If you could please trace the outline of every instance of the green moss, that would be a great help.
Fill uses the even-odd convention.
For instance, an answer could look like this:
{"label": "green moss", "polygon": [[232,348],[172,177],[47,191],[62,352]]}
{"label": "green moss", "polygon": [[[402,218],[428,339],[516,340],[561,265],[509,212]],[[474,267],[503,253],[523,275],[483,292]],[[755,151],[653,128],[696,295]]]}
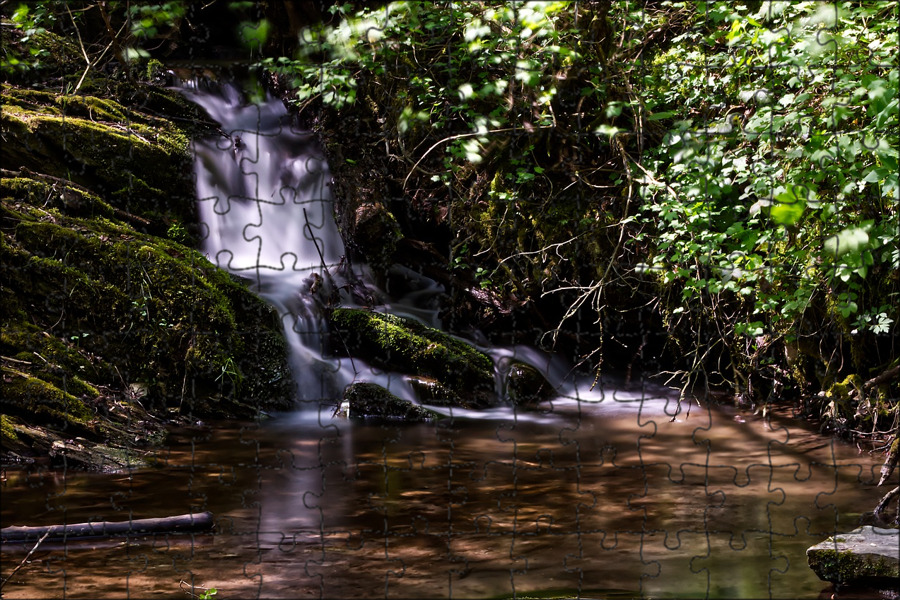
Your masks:
{"label": "green moss", "polygon": [[897,563],[892,563],[885,557],[875,560],[870,557],[860,555],[850,550],[822,550],[816,558],[822,571],[826,576],[826,580],[834,582],[850,582],[868,578],[897,578]]}
{"label": "green moss", "polygon": [[470,345],[444,333],[416,322],[395,316],[354,309],[335,309],[331,316],[332,325],[341,337],[341,343],[335,344],[337,352],[349,352],[372,362],[379,367],[403,373],[433,377],[464,400],[475,406],[484,406],[496,403],[494,389],[493,364],[490,358]]}
{"label": "green moss", "polygon": [[843,381],[834,383],[831,387],[830,392],[832,394],[842,398],[847,398],[851,397],[851,392],[856,393],[860,393],[862,390],[862,378],[857,374],[850,374]]}
{"label": "green moss", "polygon": [[[3,276],[13,284],[2,289],[2,300],[6,313],[56,329],[52,337],[77,345],[80,352],[109,359],[106,367],[86,381],[73,378],[71,362],[59,365],[70,374],[65,379],[37,367],[33,374],[52,385],[78,395],[92,395],[92,383],[117,387],[122,382],[146,382],[153,392],[151,401],[159,407],[175,407],[207,414],[255,414],[257,404],[280,409],[290,408],[292,392],[281,326],[274,311],[236,279],[211,265],[201,254],[174,241],[140,232],[114,219],[108,210],[90,218],[65,203],[45,208],[45,194],[56,189],[43,182],[26,178],[3,179],[0,186],[3,190]],[[13,355],[31,360],[36,349],[6,339]]]}
{"label": "green moss", "polygon": [[[76,96],[57,93],[81,78],[80,53],[51,34],[33,36],[31,47],[53,46],[60,50],[28,75],[59,74],[63,79],[51,82],[13,77],[7,81],[26,83],[24,87],[4,84],[0,93],[4,142],[0,148],[5,177],[0,178],[0,277],[0,313],[4,314],[0,346],[6,378],[13,383],[4,387],[3,419],[19,424],[21,444],[10,453],[21,456],[56,452],[59,440],[70,440],[73,427],[87,439],[66,449],[68,460],[93,468],[94,456],[112,457],[115,444],[135,445],[135,440],[159,434],[155,424],[178,413],[217,417],[253,417],[261,410],[289,409],[295,392],[287,361],[287,351],[278,314],[248,289],[247,285],[214,266],[194,249],[188,225],[196,219],[190,134],[210,131],[215,125],[175,91],[154,87],[135,79],[115,80],[98,71],[89,71]],[[4,48],[14,53],[22,49],[19,30],[3,27]],[[132,383],[148,393],[138,402],[130,402]],[[96,444],[108,438],[112,446],[104,450]]]}
{"label": "green moss", "polygon": [[[158,406],[192,408],[200,413],[254,414],[252,402],[283,410],[291,406],[291,387],[280,323],[272,309],[230,276],[221,272],[195,251],[171,241],[144,234],[105,219],[70,218],[54,209],[30,212],[27,206],[18,211],[6,207],[9,217],[20,217],[17,227],[5,233],[3,274],[16,284],[5,291],[4,302],[10,314],[27,314],[48,326],[58,322],[56,335],[93,356],[108,357],[109,365],[97,383],[116,386],[118,380],[149,382],[153,393],[151,400]],[[77,393],[89,393],[70,377],[66,384],[44,373],[42,377],[57,386],[75,385]],[[15,352],[30,351],[20,347]]]}
{"label": "green moss", "polygon": [[156,233],[164,231],[163,215],[169,214],[185,220],[193,216],[191,157],[188,136],[165,121],[130,110],[113,101],[94,97],[53,95],[45,92],[23,91],[4,87],[2,95],[3,105],[2,126],[10,135],[2,150],[3,163],[7,169],[24,168],[56,177],[70,179],[104,197],[117,208],[158,223]]}
{"label": "green moss", "polygon": [[2,445],[5,447],[10,447],[11,445],[21,443],[15,429],[15,420],[4,414],[0,414],[0,434],[2,434]]}
{"label": "green moss", "polygon": [[348,405],[350,418],[358,419],[367,418],[374,418],[394,420],[400,420],[407,422],[431,421],[443,417],[435,412],[397,397],[384,388],[374,383],[361,382],[350,385],[345,391],[343,398]]}
{"label": "green moss", "polygon": [[74,396],[43,380],[23,374],[4,366],[3,371],[6,380],[5,391],[4,410],[16,414],[20,417],[26,416],[38,422],[48,423],[63,427],[73,426],[75,431],[83,431],[88,427],[93,414],[83,402]]}
{"label": "green moss", "polygon": [[39,206],[43,209],[52,208],[77,216],[104,217],[113,218],[116,213],[114,208],[95,195],[64,180],[52,182],[29,177],[0,178],[0,197],[9,201],[17,201]]}
{"label": "green moss", "polygon": [[864,398],[862,390],[862,378],[856,374],[851,374],[841,381],[832,383],[825,391],[825,399],[827,403],[824,415],[835,422],[841,422],[853,418],[860,398]]}

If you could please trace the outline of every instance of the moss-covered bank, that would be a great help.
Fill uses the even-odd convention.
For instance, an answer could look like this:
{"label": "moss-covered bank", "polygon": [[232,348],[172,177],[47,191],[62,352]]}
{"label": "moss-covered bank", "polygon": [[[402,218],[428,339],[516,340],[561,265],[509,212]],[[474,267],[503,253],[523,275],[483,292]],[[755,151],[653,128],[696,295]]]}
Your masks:
{"label": "moss-covered bank", "polygon": [[[261,411],[291,408],[294,392],[280,323],[275,312],[240,281],[212,265],[194,246],[194,198],[190,136],[212,126],[176,93],[139,80],[120,81],[95,75],[81,88],[97,93],[72,95],[42,88],[43,79],[2,86],[2,173],[0,199],[2,335],[0,341],[3,375],[2,434],[4,461],[48,458],[74,466],[101,468],[134,463],[142,448],[161,441],[164,422],[197,418],[252,417]],[[66,45],[66,41],[48,33],[41,36],[47,44]],[[51,73],[65,73],[66,62],[59,61]]]}

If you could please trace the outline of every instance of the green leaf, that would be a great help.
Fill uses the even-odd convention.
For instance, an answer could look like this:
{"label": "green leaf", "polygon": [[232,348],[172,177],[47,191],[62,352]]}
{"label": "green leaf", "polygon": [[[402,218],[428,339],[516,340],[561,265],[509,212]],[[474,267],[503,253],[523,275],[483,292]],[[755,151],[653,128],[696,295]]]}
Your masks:
{"label": "green leaf", "polygon": [[805,209],[804,205],[800,203],[786,204],[788,203],[780,203],[773,205],[770,209],[770,214],[773,220],[780,225],[789,226],[793,225],[799,221],[803,214]]}
{"label": "green leaf", "polygon": [[129,62],[140,59],[147,58],[150,56],[148,52],[142,48],[130,47],[126,47],[123,53],[125,60]]}
{"label": "green leaf", "polygon": [[595,134],[599,136],[607,135],[611,138],[616,134],[624,130],[617,127],[602,124],[595,130]]}
{"label": "green leaf", "polygon": [[239,26],[239,35],[244,45],[250,49],[257,49],[262,47],[268,39],[270,26],[269,21],[264,19],[258,23],[246,22],[241,22]]}
{"label": "green leaf", "polygon": [[614,101],[607,104],[604,111],[606,117],[611,119],[619,116],[622,112],[625,103],[618,101]]}
{"label": "green leaf", "polygon": [[676,115],[676,113],[671,111],[663,111],[661,112],[654,113],[648,116],[648,121],[657,121],[670,118]]}
{"label": "green leaf", "polygon": [[870,226],[847,228],[835,235],[828,238],[824,241],[824,249],[835,257],[839,257],[849,253],[858,253],[868,245],[869,239],[868,231]]}

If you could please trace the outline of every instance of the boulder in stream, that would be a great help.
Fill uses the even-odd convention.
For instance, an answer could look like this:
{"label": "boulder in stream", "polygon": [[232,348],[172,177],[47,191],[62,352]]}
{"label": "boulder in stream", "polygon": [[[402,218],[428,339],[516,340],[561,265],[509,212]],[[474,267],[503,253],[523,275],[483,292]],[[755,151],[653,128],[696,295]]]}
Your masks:
{"label": "boulder in stream", "polygon": [[330,314],[330,327],[337,337],[331,344],[336,354],[358,357],[381,369],[406,374],[432,378],[456,395],[464,408],[481,408],[496,405],[499,401],[496,394],[493,371],[493,362],[490,357],[472,346],[448,334],[409,319],[358,309],[338,308]]}
{"label": "boulder in stream", "polygon": [[517,362],[511,365],[507,382],[507,396],[514,405],[524,407],[532,406],[552,398],[555,394],[555,390],[540,371],[529,364]]}
{"label": "boulder in stream", "polygon": [[848,533],[835,535],[820,543],[808,548],[807,553],[809,565],[820,579],[842,585],[861,585],[881,587],[885,583],[896,586],[900,579],[900,530],[865,526]]}
{"label": "boulder in stream", "polygon": [[338,414],[342,413],[353,419],[375,419],[398,420],[406,422],[416,422],[431,421],[442,417],[438,413],[398,397],[379,385],[367,382],[357,382],[348,386],[343,395],[343,401],[338,410]]}

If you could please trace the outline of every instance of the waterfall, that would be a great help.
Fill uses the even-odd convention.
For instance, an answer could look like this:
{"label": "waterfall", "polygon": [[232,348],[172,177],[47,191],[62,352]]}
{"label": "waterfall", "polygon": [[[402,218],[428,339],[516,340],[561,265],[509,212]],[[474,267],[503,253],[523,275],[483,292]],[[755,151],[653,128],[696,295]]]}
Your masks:
{"label": "waterfall", "polygon": [[[269,97],[258,103],[247,102],[238,88],[230,84],[220,85],[203,80],[184,81],[181,93],[203,108],[221,127],[220,135],[193,141],[199,222],[205,230],[201,250],[219,267],[249,280],[254,291],[276,308],[283,322],[299,399],[305,403],[331,406],[352,381],[371,381],[386,387],[394,394],[411,400],[414,396],[409,384],[397,374],[377,373],[359,359],[326,357],[323,348],[326,330],[322,307],[332,301],[344,306],[356,306],[347,288],[365,286],[367,296],[389,302],[374,286],[365,267],[348,267],[344,245],[334,218],[330,173],[324,154],[311,133],[296,128],[282,101]],[[409,315],[421,318],[423,310],[409,305]]]}
{"label": "waterfall", "polygon": [[[206,111],[221,127],[219,135],[193,141],[199,222],[205,229],[201,249],[216,266],[249,280],[252,289],[277,309],[284,327],[299,400],[308,408],[329,411],[350,383],[364,381],[377,383],[403,399],[417,401],[412,387],[403,375],[377,371],[358,358],[333,358],[324,353],[327,330],[323,309],[326,305],[359,306],[349,289],[364,289],[365,298],[378,302],[377,310],[412,318],[432,327],[440,327],[433,299],[444,290],[438,283],[398,265],[394,268],[404,279],[415,280],[404,297],[392,298],[376,287],[366,265],[348,265],[345,248],[335,220],[330,170],[323,152],[310,132],[297,128],[281,100],[270,97],[258,102],[248,102],[236,85],[221,85],[201,79],[184,81],[180,91]],[[605,395],[589,381],[571,378],[570,368],[562,359],[522,345],[506,348],[477,346],[492,356],[496,365],[498,396],[504,397],[505,379],[512,362],[526,362],[539,370],[563,398],[580,401],[600,402]]]}

